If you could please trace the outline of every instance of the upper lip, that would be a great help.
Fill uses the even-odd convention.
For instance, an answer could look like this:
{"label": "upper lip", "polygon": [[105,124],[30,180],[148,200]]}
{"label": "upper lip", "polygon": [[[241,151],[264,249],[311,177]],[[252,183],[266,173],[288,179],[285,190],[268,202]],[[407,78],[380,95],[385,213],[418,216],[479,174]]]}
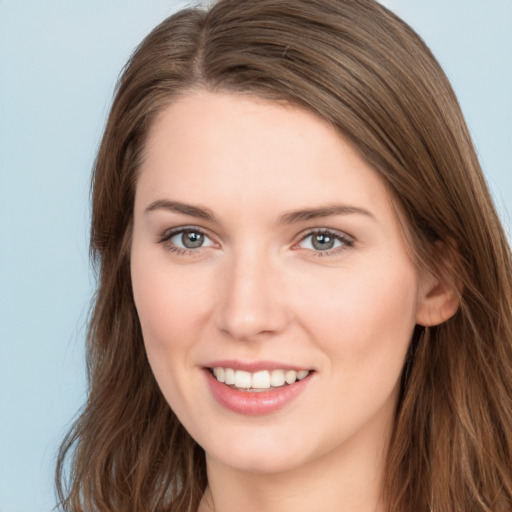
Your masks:
{"label": "upper lip", "polygon": [[229,360],[217,360],[205,364],[205,368],[214,368],[218,367],[225,368],[231,368],[235,370],[241,370],[253,373],[258,371],[283,369],[284,370],[304,370],[311,371],[313,368],[297,365],[273,361],[251,361]]}

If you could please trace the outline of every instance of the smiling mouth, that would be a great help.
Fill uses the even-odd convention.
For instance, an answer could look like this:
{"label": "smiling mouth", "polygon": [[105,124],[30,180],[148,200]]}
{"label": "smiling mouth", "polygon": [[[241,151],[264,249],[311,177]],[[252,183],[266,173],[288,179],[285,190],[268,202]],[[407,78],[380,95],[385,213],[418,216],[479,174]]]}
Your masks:
{"label": "smiling mouth", "polygon": [[232,368],[215,367],[209,369],[210,373],[215,377],[217,381],[233,389],[246,392],[262,392],[290,385],[307,377],[314,371],[310,370],[291,370],[279,369],[250,372],[242,370],[236,370]]}

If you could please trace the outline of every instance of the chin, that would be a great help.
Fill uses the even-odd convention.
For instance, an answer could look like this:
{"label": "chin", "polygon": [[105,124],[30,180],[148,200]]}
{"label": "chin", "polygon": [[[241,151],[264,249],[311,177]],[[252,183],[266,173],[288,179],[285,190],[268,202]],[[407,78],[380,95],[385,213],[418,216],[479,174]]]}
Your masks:
{"label": "chin", "polygon": [[259,474],[271,474],[284,473],[299,468],[323,451],[328,451],[328,447],[308,445],[307,439],[279,430],[270,432],[263,427],[249,430],[241,429],[236,433],[225,433],[217,435],[213,443],[211,438],[202,444],[208,460],[240,472]]}
{"label": "chin", "polygon": [[206,453],[207,460],[213,460],[238,472],[244,473],[264,475],[272,475],[285,473],[298,468],[306,462],[300,459],[297,452],[272,451],[260,449],[250,450],[228,450],[230,452],[218,455]]}

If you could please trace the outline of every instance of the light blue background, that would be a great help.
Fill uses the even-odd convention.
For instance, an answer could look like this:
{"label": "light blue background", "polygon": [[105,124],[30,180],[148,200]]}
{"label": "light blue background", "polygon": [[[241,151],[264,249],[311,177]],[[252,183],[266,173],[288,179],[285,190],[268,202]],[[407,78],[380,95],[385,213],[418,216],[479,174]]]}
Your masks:
{"label": "light blue background", "polygon": [[[0,0],[0,512],[37,512],[50,510],[54,504],[52,481],[55,456],[58,444],[85,396],[83,345],[86,319],[94,282],[88,263],[88,196],[89,174],[118,73],[134,47],[152,27],[184,2],[152,0]],[[447,71],[460,100],[503,219],[509,230],[512,194],[512,0],[386,0],[385,4],[407,20],[426,40]]]}

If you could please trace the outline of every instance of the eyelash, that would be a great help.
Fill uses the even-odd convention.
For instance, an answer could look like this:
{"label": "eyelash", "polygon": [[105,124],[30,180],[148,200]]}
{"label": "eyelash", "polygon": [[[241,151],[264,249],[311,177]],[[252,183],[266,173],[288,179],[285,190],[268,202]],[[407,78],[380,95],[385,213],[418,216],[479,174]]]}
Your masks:
{"label": "eyelash", "polygon": [[354,239],[343,232],[326,228],[317,228],[319,229],[310,230],[300,235],[299,241],[293,246],[295,247],[309,238],[315,235],[326,235],[341,243],[341,245],[327,250],[319,250],[311,249],[313,256],[318,257],[323,257],[334,256],[354,246]]}
{"label": "eyelash", "polygon": [[188,232],[198,233],[202,235],[207,239],[212,240],[212,237],[208,235],[208,233],[202,229],[195,226],[182,226],[165,232],[163,235],[159,237],[158,242],[159,243],[163,244],[168,251],[181,256],[193,256],[198,255],[198,250],[206,246],[203,246],[193,249],[178,247],[168,242],[174,237],[181,234]]}
{"label": "eyelash", "polygon": [[[335,230],[324,228],[318,228],[301,234],[298,242],[293,245],[293,249],[299,250],[298,245],[314,235],[325,235],[341,243],[341,245],[327,250],[323,250],[307,249],[316,257],[326,257],[336,255],[354,246],[354,239],[346,234]],[[198,233],[202,235],[206,238],[212,241],[212,237],[209,236],[207,232],[200,228],[195,226],[183,226],[166,232],[158,238],[158,242],[164,245],[167,250],[177,255],[190,256],[198,255],[199,249],[210,246],[201,246],[195,249],[184,248],[168,243],[175,236],[188,232]]]}

